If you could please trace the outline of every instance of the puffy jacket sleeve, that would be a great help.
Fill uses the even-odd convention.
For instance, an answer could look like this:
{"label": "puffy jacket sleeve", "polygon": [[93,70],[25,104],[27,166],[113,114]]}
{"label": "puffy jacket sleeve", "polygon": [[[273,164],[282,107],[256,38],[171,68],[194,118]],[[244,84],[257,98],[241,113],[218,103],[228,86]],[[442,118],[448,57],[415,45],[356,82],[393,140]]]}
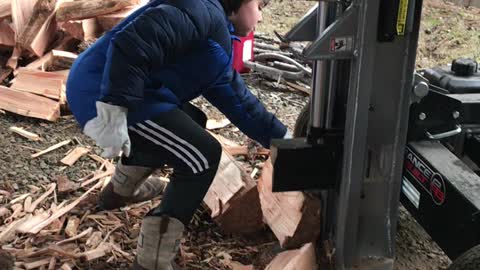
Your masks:
{"label": "puffy jacket sleeve", "polygon": [[187,49],[196,40],[204,38],[207,34],[208,29],[201,29],[201,27],[208,26],[209,22],[204,21],[200,24],[186,12],[179,8],[171,5],[164,4],[148,9],[120,30],[112,37],[107,54],[107,58],[102,80],[100,101],[122,106],[133,110],[138,107],[143,98],[144,83],[148,77],[152,66],[160,66],[169,61],[169,59]]}
{"label": "puffy jacket sleeve", "polygon": [[287,129],[272,113],[268,112],[262,103],[249,91],[240,75],[233,69],[226,73],[219,83],[207,90],[203,95],[212,105],[216,107],[235,125],[245,134],[250,138],[255,140],[267,148],[270,146],[270,140],[274,138],[281,138],[286,134]]}

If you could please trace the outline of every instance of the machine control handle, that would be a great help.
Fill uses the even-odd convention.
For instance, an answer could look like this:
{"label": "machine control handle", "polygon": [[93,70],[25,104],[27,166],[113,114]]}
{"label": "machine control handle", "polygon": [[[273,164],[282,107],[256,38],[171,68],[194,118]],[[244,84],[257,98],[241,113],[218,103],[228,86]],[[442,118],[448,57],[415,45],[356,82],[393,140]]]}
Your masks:
{"label": "machine control handle", "polygon": [[462,131],[462,130],[461,126],[457,125],[456,124],[456,128],[452,130],[441,133],[436,134],[432,134],[427,131],[426,134],[429,139],[434,140],[438,140],[450,137],[461,133]]}

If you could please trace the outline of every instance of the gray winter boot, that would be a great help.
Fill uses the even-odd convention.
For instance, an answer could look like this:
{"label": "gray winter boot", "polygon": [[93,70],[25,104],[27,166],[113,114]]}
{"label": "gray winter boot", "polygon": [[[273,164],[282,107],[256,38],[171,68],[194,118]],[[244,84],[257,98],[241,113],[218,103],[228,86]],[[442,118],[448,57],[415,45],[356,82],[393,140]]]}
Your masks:
{"label": "gray winter boot", "polygon": [[184,227],[183,223],[177,219],[166,216],[146,216],[143,221],[140,234],[138,238],[137,249],[137,255],[133,264],[132,270],[179,270],[181,269],[174,261],[177,254]]}
{"label": "gray winter boot", "polygon": [[157,177],[150,176],[154,169],[148,167],[132,166],[123,165],[119,160],[114,174],[111,179],[110,183],[103,189],[99,197],[99,207],[105,210],[110,210],[126,206],[127,204],[140,202],[150,200],[162,194],[166,184]]}

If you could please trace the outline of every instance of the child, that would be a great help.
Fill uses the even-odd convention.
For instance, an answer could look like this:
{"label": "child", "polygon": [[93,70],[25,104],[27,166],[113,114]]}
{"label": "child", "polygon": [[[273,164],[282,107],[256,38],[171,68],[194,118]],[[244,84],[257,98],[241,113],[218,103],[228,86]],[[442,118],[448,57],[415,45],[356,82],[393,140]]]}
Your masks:
{"label": "child", "polygon": [[92,138],[104,150],[103,156],[113,158],[123,153],[111,181],[100,194],[99,206],[106,210],[118,208],[128,203],[149,200],[161,193],[164,187],[157,179],[148,177],[154,170],[167,164],[174,169],[174,173],[165,191],[160,205],[148,213],[142,223],[133,269],[174,269],[173,260],[185,225],[189,223],[195,210],[199,207],[215,175],[222,155],[221,145],[203,128],[207,118],[188,102],[202,95],[228,117],[234,125],[251,138],[268,148],[271,139],[288,136],[286,127],[252,95],[237,72],[232,69],[232,42],[239,36],[247,36],[262,18],[262,10],[267,0],[154,0],[135,12],[110,31],[104,34],[97,42],[78,57],[71,70],[67,84],[67,97],[71,110],[85,134]]}

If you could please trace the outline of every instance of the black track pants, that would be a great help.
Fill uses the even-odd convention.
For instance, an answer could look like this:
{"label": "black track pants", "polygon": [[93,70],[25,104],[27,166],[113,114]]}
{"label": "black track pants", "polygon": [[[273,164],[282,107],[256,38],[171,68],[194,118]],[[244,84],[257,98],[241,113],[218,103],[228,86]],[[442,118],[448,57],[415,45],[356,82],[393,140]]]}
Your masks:
{"label": "black track pants", "polygon": [[145,121],[129,127],[129,134],[131,142],[131,153],[129,158],[123,157],[122,161],[126,165],[160,168],[166,165],[174,169],[174,173],[164,193],[160,205],[150,213],[158,216],[165,214],[181,220],[185,224],[189,223],[195,211],[200,205],[216,173],[221,155],[221,144],[204,129],[206,118],[204,114],[194,106],[188,104],[179,109],[175,109],[165,113],[155,119]]}

